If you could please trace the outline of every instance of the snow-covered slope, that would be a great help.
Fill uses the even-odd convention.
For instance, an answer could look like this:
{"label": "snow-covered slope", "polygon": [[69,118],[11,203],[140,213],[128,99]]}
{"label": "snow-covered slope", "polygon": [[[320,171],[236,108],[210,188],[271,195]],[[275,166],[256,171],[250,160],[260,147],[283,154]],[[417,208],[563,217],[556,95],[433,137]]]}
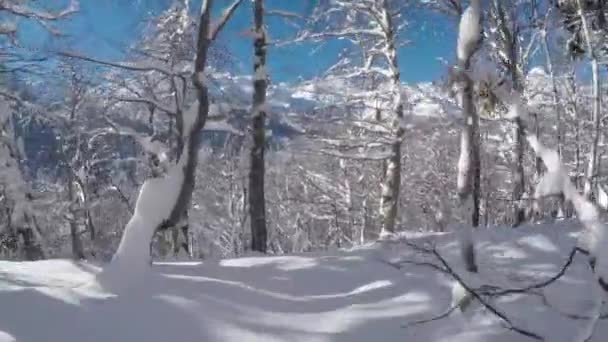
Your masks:
{"label": "snow-covered slope", "polygon": [[[32,262],[0,262],[0,341],[40,342],[93,341],[262,341],[266,342],[281,341],[468,341],[526,341],[531,339],[504,328],[501,321],[478,305],[472,305],[464,314],[456,310],[448,317],[427,323],[412,325],[408,323],[433,317],[450,307],[453,279],[422,262],[440,263],[430,255],[424,255],[403,243],[383,242],[352,250],[324,254],[271,257],[255,257],[199,263],[156,264],[130,288],[120,293],[111,293],[89,285],[100,268],[63,260]],[[544,280],[558,272],[575,242],[577,228],[573,222],[556,226],[535,226],[514,230],[502,228],[477,232],[481,280],[464,279],[473,286],[483,283],[504,287],[521,287]],[[529,294],[496,298],[491,302],[517,326],[543,336],[546,341],[570,341],[586,320],[569,317],[574,315],[585,316],[592,302],[587,280],[592,277],[583,257],[577,257],[564,276],[544,289]],[[418,244],[433,242],[442,256],[463,276],[456,240],[451,234],[409,236],[409,241]],[[594,341],[604,341],[608,333],[608,324],[603,320],[597,327]]]}

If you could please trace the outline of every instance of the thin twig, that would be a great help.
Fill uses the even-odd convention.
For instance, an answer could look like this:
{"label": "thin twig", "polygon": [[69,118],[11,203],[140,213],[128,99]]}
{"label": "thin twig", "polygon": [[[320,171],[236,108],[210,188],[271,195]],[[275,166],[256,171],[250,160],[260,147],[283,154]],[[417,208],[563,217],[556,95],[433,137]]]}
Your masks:
{"label": "thin twig", "polygon": [[525,293],[530,291],[534,289],[538,289],[543,288],[547,286],[560,279],[564,275],[566,271],[573,262],[575,255],[579,252],[579,248],[574,247],[569,254],[566,262],[559,271],[558,273],[551,277],[546,280],[539,283],[520,288],[505,289],[494,292],[488,294],[492,296],[502,296],[512,294],[516,294]]}
{"label": "thin twig", "polygon": [[510,319],[504,314],[499,311],[491,305],[478,293],[472,288],[468,285],[464,281],[451,267],[448,263],[434,247],[432,252],[439,260],[442,264],[448,271],[453,278],[469,293],[476,299],[487,309],[505,322],[508,329],[518,333],[536,340],[544,340],[544,338],[539,335],[535,333],[518,327],[514,325]]}
{"label": "thin twig", "polygon": [[417,325],[424,324],[439,320],[447,317],[459,307],[459,305],[455,305],[451,306],[445,311],[440,314],[428,319],[424,319],[407,323],[401,326],[405,328],[411,327]]}

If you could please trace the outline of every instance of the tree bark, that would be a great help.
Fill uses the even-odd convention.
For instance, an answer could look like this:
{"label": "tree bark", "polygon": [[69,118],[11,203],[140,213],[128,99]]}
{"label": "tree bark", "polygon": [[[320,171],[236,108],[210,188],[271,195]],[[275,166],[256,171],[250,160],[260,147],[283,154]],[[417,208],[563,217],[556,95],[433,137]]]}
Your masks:
{"label": "tree bark", "polygon": [[265,131],[267,78],[266,69],[266,51],[267,45],[264,24],[264,0],[254,0],[254,31],[256,37],[254,41],[254,83],[252,123],[252,137],[253,142],[250,153],[249,192],[249,207],[251,234],[252,235],[251,246],[252,250],[265,253],[267,248],[267,233],[266,220],[265,197],[264,189],[265,187]]}

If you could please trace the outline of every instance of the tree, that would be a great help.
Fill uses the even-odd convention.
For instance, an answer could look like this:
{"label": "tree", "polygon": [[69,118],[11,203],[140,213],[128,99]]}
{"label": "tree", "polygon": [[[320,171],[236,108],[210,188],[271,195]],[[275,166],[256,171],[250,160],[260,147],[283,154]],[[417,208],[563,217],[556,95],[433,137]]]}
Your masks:
{"label": "tree", "polygon": [[[22,236],[26,259],[33,260],[44,256],[44,252],[36,238],[40,233],[33,208],[34,197],[29,184],[25,179],[23,171],[22,158],[23,140],[17,141],[18,136],[14,131],[16,125],[14,124],[15,110],[22,110],[33,107],[29,102],[22,99],[11,91],[0,87],[0,102],[3,108],[0,109],[0,160],[5,170],[2,171],[1,190],[3,200],[9,201],[5,215],[7,219],[10,238],[18,246],[18,234]],[[78,11],[79,5],[78,0],[71,0],[69,4],[65,9],[55,12],[42,10],[14,0],[5,0],[0,2],[0,13],[3,17],[3,21],[0,25],[0,37],[5,36],[9,38],[11,47],[16,47],[18,29],[17,24],[10,20],[16,17],[37,22],[49,32],[53,34],[59,34],[58,30],[53,27],[51,23],[68,17]],[[8,51],[3,57],[3,62],[8,63],[14,62],[18,64],[23,61],[22,57],[12,51]],[[20,70],[20,66],[9,68],[3,66],[0,70],[12,72]]]}
{"label": "tree", "polygon": [[[172,165],[164,177],[148,179],[142,187],[135,207],[135,211],[127,226],[113,259],[114,269],[120,270],[127,266],[137,265],[135,269],[141,269],[142,263],[146,262],[149,252],[148,245],[155,231],[169,228],[177,225],[190,205],[193,191],[196,183],[195,171],[197,167],[200,144],[200,133],[203,129],[209,114],[209,97],[205,71],[210,44],[216,39],[219,33],[243,0],[237,0],[226,9],[216,25],[211,26],[211,20],[212,0],[205,0],[202,5],[197,36],[197,44],[192,81],[198,102],[195,109],[182,116],[177,116],[176,126],[180,135],[178,145],[182,148],[178,151],[177,162]],[[157,198],[166,194],[166,199]]]}
{"label": "tree", "polygon": [[458,176],[457,187],[459,199],[464,210],[470,217],[470,222],[465,223],[461,236],[461,245],[463,257],[468,271],[477,272],[473,239],[470,226],[475,227],[479,225],[480,169],[480,154],[479,119],[475,107],[473,89],[473,81],[467,74],[471,72],[471,58],[478,48],[481,40],[481,9],[480,0],[472,0],[468,7],[463,13],[460,21],[457,48],[457,66],[459,74],[459,99],[465,123],[461,133],[460,155],[458,163]]}
{"label": "tree", "polygon": [[[534,6],[534,4],[493,0],[489,11],[488,20],[491,27],[489,31],[490,51],[500,67],[507,71],[513,88],[519,93],[523,93],[524,87],[524,76],[530,56],[530,52],[536,40],[528,38],[529,44],[525,45],[524,36],[527,27],[532,27],[531,23],[522,21],[526,17],[523,12],[530,12],[530,6]],[[513,149],[512,160],[514,164],[513,169],[513,182],[512,199],[514,206],[512,221],[513,226],[519,226],[525,219],[525,208],[522,201],[525,190],[524,171],[524,138],[523,125],[520,119],[516,119],[513,134]]]}
{"label": "tree", "polygon": [[266,128],[265,127],[266,109],[267,73],[266,62],[267,34],[264,25],[264,0],[254,0],[254,72],[253,83],[254,91],[253,95],[252,132],[253,142],[250,153],[251,163],[249,177],[249,210],[252,240],[251,245],[252,250],[265,253],[267,246],[267,238],[264,179],[265,175],[265,161],[264,157]]}
{"label": "tree", "polygon": [[[337,38],[349,40],[356,47],[361,49],[360,57],[354,59],[360,63],[357,69],[347,78],[358,79],[367,77],[380,78],[385,82],[387,95],[381,99],[388,104],[386,111],[390,114],[384,120],[388,121],[385,128],[386,134],[384,143],[386,164],[381,186],[380,212],[382,229],[381,234],[394,233],[397,218],[401,180],[401,146],[405,131],[403,124],[405,108],[405,100],[402,93],[401,70],[398,61],[398,34],[407,25],[402,16],[407,6],[402,6],[398,1],[384,0],[368,0],[361,2],[332,1],[325,3],[321,2],[315,12],[311,21],[323,29],[319,32],[304,31],[297,40],[320,40]],[[339,70],[352,63],[348,56],[343,57],[331,70]],[[368,92],[366,102],[373,101]]]}
{"label": "tree", "polygon": [[35,200],[31,187],[24,176],[23,167],[23,140],[15,133],[15,110],[21,109],[28,104],[16,97],[11,102],[0,100],[0,162],[0,209],[5,220],[0,236],[3,240],[0,244],[0,252],[7,250],[11,253],[15,252],[28,260],[33,260],[44,258],[45,253],[40,243],[41,232],[35,217]]}
{"label": "tree", "polygon": [[593,125],[587,166],[585,171],[584,194],[589,198],[593,197],[595,183],[599,175],[599,154],[600,140],[603,136],[601,130],[601,105],[602,101],[601,88],[601,80],[599,67],[600,59],[606,56],[606,40],[608,36],[608,29],[606,21],[606,10],[605,1],[560,0],[556,2],[556,6],[563,16],[563,27],[571,33],[566,47],[574,60],[586,55],[590,63],[592,76],[591,83],[593,91],[592,100],[592,119]]}

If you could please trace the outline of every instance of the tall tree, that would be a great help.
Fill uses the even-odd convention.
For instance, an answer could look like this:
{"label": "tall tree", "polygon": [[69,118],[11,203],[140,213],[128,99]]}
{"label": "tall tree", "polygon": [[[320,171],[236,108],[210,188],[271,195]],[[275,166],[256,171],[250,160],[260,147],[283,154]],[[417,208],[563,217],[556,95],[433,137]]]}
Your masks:
{"label": "tall tree", "polygon": [[253,84],[254,88],[252,114],[252,134],[253,142],[250,153],[249,194],[249,210],[252,240],[251,245],[252,250],[265,253],[267,246],[267,234],[264,183],[265,173],[265,164],[264,153],[266,144],[265,140],[266,98],[268,75],[266,65],[267,34],[264,25],[264,0],[254,0],[254,63],[253,67],[254,71]]}

